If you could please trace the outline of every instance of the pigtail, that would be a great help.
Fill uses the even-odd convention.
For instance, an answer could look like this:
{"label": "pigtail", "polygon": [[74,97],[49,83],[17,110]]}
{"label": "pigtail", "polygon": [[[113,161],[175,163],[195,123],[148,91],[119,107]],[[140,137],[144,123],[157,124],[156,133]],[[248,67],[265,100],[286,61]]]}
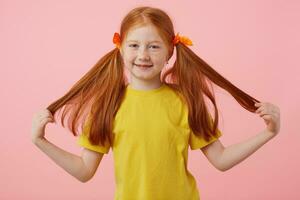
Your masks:
{"label": "pigtail", "polygon": [[[254,104],[259,101],[244,92],[235,86],[211,67],[203,60],[199,57],[190,49],[182,43],[178,43],[176,46],[176,60],[172,68],[164,74],[164,79],[169,73],[172,76],[188,107],[189,113],[188,119],[190,127],[195,134],[202,137],[204,137],[207,142],[212,134],[216,137],[216,133],[218,126],[218,110],[215,99],[212,82],[229,92],[236,100],[240,105],[251,112],[255,112],[256,108]],[[211,101],[214,107],[214,122],[212,128],[210,125],[210,116],[205,102],[204,95]]]}
{"label": "pigtail", "polygon": [[[99,144],[99,142],[103,145],[107,139],[111,145],[113,140],[112,136],[112,127],[113,119],[120,105],[125,92],[127,79],[124,75],[124,70],[119,49],[115,48],[115,49],[107,53],[78,81],[72,87],[66,94],[51,104],[46,108],[52,113],[53,117],[57,111],[64,107],[61,119],[62,126],[64,127],[64,120],[67,114],[69,114],[68,123],[68,127],[75,137],[78,133],[77,132],[78,123],[85,121],[87,116],[91,123],[91,127],[89,135],[89,139],[92,144]],[[81,123],[81,130],[83,130],[83,123]]]}

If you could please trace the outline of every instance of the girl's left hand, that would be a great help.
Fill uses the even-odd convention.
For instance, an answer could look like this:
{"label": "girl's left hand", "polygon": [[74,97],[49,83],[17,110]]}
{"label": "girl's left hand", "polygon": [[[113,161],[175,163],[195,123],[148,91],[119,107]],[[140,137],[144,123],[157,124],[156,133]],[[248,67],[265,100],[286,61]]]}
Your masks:
{"label": "girl's left hand", "polygon": [[264,120],[267,126],[266,128],[268,132],[269,132],[274,135],[273,136],[277,135],[280,129],[280,111],[279,107],[267,102],[263,102],[259,103],[255,103],[255,106],[259,108],[254,112],[260,115]]}

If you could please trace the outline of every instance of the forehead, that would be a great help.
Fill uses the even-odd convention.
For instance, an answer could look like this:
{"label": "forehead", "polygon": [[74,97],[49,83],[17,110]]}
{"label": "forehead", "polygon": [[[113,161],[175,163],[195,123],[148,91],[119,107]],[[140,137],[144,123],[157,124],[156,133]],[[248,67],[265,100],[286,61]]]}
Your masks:
{"label": "forehead", "polygon": [[150,25],[145,25],[143,26],[132,28],[129,30],[125,39],[127,41],[133,40],[136,41],[146,42],[150,42],[154,41],[163,42],[163,41],[159,34],[157,30],[154,26]]}

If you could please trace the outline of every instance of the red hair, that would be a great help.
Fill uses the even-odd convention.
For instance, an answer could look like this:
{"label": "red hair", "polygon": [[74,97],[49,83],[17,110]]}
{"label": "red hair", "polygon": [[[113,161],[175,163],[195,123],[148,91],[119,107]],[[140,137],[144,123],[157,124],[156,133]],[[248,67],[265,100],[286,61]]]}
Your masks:
{"label": "red hair", "polygon": [[[85,121],[87,116],[90,121],[90,128],[89,139],[92,144],[104,144],[107,139],[112,146],[113,142],[113,121],[123,99],[128,81],[125,74],[123,62],[119,49],[115,48],[101,58],[66,94],[48,106],[48,110],[54,115],[59,110],[64,107],[61,119],[62,126],[64,126],[64,119],[67,113],[70,114],[68,123],[68,127],[76,137],[77,131],[78,123]],[[249,111],[254,112],[257,108],[253,105],[259,101],[242,91],[217,72],[189,48],[180,42],[176,45],[176,59],[174,65],[164,73],[162,75],[162,81],[175,91],[182,99],[188,108],[188,117],[189,125],[194,134],[199,137],[203,137],[207,142],[213,134],[215,137],[218,126],[218,111],[213,90],[212,82],[230,93],[240,105]],[[149,7],[137,7],[129,12],[122,21],[120,31],[121,42],[131,28],[149,24],[154,25],[162,38],[165,42],[169,50],[168,59],[173,55],[174,46],[172,42],[175,36],[172,22],[169,16],[163,11],[157,8]],[[205,97],[211,101],[215,110],[214,115],[213,126],[211,126],[210,115],[205,102]],[[81,124],[81,131],[84,125]]]}

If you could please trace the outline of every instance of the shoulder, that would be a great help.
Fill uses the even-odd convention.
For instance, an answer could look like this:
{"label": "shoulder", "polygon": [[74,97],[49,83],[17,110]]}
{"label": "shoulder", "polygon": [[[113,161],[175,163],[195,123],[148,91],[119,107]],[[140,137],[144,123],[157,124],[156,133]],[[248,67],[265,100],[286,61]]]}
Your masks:
{"label": "shoulder", "polygon": [[181,116],[181,118],[186,118],[188,114],[188,109],[184,99],[177,87],[173,85],[169,86],[166,87],[168,87],[165,92],[164,98],[164,103],[168,109],[170,113],[172,113],[177,116]]}
{"label": "shoulder", "polygon": [[180,104],[182,107],[187,108],[185,97],[183,96],[178,86],[179,85],[174,84],[171,84],[167,85],[170,96],[169,96],[172,100],[178,104]]}

